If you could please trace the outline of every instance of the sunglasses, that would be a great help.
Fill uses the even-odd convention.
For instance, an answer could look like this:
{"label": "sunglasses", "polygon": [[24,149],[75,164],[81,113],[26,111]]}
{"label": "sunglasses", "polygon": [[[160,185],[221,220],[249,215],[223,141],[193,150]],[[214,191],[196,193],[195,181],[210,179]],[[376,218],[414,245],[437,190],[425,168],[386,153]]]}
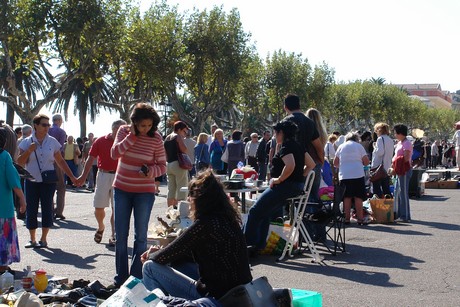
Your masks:
{"label": "sunglasses", "polygon": [[39,125],[46,128],[52,126],[50,124],[44,123],[40,123]]}

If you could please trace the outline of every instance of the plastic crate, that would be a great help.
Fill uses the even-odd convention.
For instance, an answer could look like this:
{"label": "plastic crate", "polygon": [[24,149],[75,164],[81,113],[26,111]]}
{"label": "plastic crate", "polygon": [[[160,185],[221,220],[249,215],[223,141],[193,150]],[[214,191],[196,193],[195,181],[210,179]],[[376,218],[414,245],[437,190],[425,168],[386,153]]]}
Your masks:
{"label": "plastic crate", "polygon": [[322,307],[322,297],[321,293],[312,291],[297,289],[291,289],[291,292],[293,296],[293,299],[292,306],[297,307],[303,307],[307,306],[312,307]]}

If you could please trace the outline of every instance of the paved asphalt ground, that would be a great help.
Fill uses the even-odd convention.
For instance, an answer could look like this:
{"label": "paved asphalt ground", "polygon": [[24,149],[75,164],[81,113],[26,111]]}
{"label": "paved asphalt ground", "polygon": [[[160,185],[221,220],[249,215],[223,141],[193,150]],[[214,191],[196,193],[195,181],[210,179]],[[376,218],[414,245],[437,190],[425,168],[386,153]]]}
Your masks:
{"label": "paved asphalt ground", "polygon": [[[375,224],[367,226],[349,226],[346,231],[347,251],[336,256],[329,255],[326,250],[319,250],[325,257],[323,264],[312,263],[307,255],[297,257],[278,264],[272,256],[259,257],[252,263],[253,277],[266,275],[273,286],[305,289],[322,292],[323,306],[460,306],[460,190],[426,189],[426,195],[418,199],[411,199],[412,223],[384,225]],[[55,222],[55,227],[50,231],[48,240],[49,248],[36,250],[21,248],[22,262],[13,264],[13,270],[21,270],[27,265],[31,265],[33,269],[44,268],[50,275],[69,277],[70,282],[77,279],[98,280],[105,285],[110,285],[114,272],[114,248],[108,246],[108,232],[105,233],[101,244],[96,244],[93,240],[96,224],[93,214],[92,202],[93,194],[84,190],[74,191],[68,190],[65,213],[67,220]],[[156,216],[163,216],[166,210],[165,187],[162,187],[160,196],[156,199],[151,218],[152,222]],[[28,242],[28,232],[22,222],[18,221],[20,243],[22,247]]]}

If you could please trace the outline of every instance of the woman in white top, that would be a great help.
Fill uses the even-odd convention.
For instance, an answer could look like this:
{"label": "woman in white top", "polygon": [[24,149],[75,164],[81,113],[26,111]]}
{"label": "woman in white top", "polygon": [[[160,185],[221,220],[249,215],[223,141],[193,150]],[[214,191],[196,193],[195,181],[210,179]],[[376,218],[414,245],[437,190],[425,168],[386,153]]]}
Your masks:
{"label": "woman in white top", "polygon": [[363,146],[359,142],[359,134],[350,132],[346,135],[344,143],[338,147],[334,161],[334,166],[339,168],[339,177],[340,183],[346,187],[343,203],[344,205],[345,219],[345,223],[349,223],[350,219],[350,212],[352,200],[354,200],[358,224],[363,224],[363,201],[366,197],[364,174],[364,168],[362,167],[369,165],[369,159]]}
{"label": "woman in white top", "polygon": [[[394,142],[389,136],[389,125],[381,122],[374,125],[374,132],[376,133],[378,138],[374,144],[374,148],[373,150],[371,168],[376,168],[383,163],[384,168],[387,173],[392,164],[392,160],[394,147]],[[379,198],[383,198],[384,195],[391,195],[390,186],[390,178],[388,175],[387,177],[378,181],[373,182],[373,193],[379,196]]]}

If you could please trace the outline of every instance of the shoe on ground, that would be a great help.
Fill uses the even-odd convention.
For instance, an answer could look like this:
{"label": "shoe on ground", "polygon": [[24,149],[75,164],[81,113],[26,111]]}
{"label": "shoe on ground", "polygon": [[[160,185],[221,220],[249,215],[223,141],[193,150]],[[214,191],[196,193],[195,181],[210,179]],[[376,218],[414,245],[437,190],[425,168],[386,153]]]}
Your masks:
{"label": "shoe on ground", "polygon": [[64,220],[67,218],[61,214],[55,214],[54,217],[55,220]]}
{"label": "shoe on ground", "polygon": [[293,299],[291,290],[287,288],[276,288],[272,291],[274,291],[275,298],[277,302],[279,307],[288,307],[292,306],[292,301]]}
{"label": "shoe on ground", "polygon": [[404,219],[400,218],[396,218],[398,219],[394,220],[394,222],[404,223],[408,223],[411,221],[409,220]]}
{"label": "shoe on ground", "polygon": [[116,241],[115,237],[111,236],[109,239],[109,246],[114,247],[116,243]]}
{"label": "shoe on ground", "polygon": [[39,245],[34,248],[47,248],[48,246],[47,242],[39,241],[38,244]]}
{"label": "shoe on ground", "polygon": [[25,246],[25,248],[35,248],[39,246],[39,245],[40,244],[35,241],[29,241]]}

